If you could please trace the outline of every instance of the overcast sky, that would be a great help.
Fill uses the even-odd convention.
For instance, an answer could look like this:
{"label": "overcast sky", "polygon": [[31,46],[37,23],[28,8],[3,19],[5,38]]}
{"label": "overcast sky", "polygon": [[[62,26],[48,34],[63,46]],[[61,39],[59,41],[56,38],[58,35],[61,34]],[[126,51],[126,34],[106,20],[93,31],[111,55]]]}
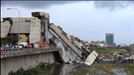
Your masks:
{"label": "overcast sky", "polygon": [[114,33],[115,43],[120,44],[130,44],[134,43],[134,1],[61,1],[46,1],[24,1],[13,1],[11,2],[7,1],[3,1],[1,7],[1,17],[18,17],[18,14],[16,10],[8,10],[5,8],[15,8],[19,9],[21,18],[22,17],[31,17],[31,12],[35,11],[39,11],[48,12],[50,15],[50,22],[52,22],[62,27],[64,31],[72,35],[74,35],[80,38],[80,39],[90,41],[105,40],[105,33]]}

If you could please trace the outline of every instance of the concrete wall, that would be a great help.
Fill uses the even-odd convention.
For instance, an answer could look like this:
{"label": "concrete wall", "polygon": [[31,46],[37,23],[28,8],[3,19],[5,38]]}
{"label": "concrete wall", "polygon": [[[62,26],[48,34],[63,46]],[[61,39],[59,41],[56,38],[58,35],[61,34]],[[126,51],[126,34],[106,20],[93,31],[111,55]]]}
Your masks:
{"label": "concrete wall", "polygon": [[12,23],[14,24],[12,25],[9,33],[30,33],[30,26],[31,22],[14,22],[16,23]]}
{"label": "concrete wall", "polygon": [[41,27],[40,20],[36,19],[34,21],[33,19],[30,25],[30,35],[29,38],[30,36],[29,41],[31,43],[40,42],[41,40]]}
{"label": "concrete wall", "polygon": [[7,74],[11,71],[13,71],[13,72],[18,70],[18,69],[22,67],[22,68],[26,70],[26,69],[31,68],[37,66],[40,62],[47,63],[54,63],[54,59],[53,52],[49,52],[47,53],[35,54],[31,55],[27,55],[23,56],[13,57],[5,58],[1,59],[1,75],[9,75]]}
{"label": "concrete wall", "polygon": [[1,38],[5,38],[7,36],[10,29],[10,25],[11,26],[9,21],[5,21],[7,22],[1,22],[0,26],[1,28],[1,37],[0,35]]}

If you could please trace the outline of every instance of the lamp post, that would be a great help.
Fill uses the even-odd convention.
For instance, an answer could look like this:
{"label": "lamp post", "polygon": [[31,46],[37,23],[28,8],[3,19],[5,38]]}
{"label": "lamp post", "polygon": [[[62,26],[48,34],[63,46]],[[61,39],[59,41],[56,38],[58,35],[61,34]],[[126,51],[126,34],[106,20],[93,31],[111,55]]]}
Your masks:
{"label": "lamp post", "polygon": [[[18,25],[19,23],[19,27],[18,31],[20,28],[20,12],[18,8],[7,8],[7,10],[16,10],[18,13],[18,23],[19,21]],[[18,32],[18,42],[19,40],[19,33],[21,32]]]}

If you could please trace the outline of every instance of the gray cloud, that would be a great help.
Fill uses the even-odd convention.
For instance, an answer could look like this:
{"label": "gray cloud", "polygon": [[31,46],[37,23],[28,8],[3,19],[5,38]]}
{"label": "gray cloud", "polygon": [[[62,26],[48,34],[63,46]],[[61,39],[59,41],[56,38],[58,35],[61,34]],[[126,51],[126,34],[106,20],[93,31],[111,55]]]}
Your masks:
{"label": "gray cloud", "polygon": [[111,10],[112,10],[118,7],[120,8],[124,8],[130,5],[134,5],[134,1],[95,1],[94,4],[96,8],[107,8]]}
{"label": "gray cloud", "polygon": [[[130,1],[94,1],[93,3],[89,1],[80,1],[79,3],[75,3],[79,1],[73,1],[67,2],[69,1],[61,2],[40,2],[36,1],[34,2],[22,1],[24,2],[17,1],[11,2],[2,2],[3,7],[10,7],[14,6],[20,9],[22,8],[26,8],[24,10],[20,10],[20,12],[24,12],[26,13],[21,13],[22,16],[25,17],[29,16],[34,9],[44,10],[46,8],[48,8],[48,9],[47,10],[50,15],[51,19],[49,20],[57,25],[60,25],[65,31],[66,32],[70,34],[73,34],[85,40],[104,40],[104,36],[106,32],[113,32],[115,35],[115,42],[118,43],[124,43],[128,44],[133,43],[134,39],[133,41],[134,35],[133,37],[134,30],[133,32],[134,24],[133,19],[133,14],[131,14],[132,8],[134,6],[129,6],[134,4],[134,2],[133,1],[129,2]],[[5,16],[11,15],[16,16],[18,16],[16,13],[12,12],[7,12],[7,10],[3,9],[1,13]],[[113,9],[111,10],[118,8],[119,7],[124,9],[117,13],[116,14],[117,10],[116,10],[112,12],[108,11],[104,11],[98,10],[103,8],[107,10],[108,9]],[[65,5],[63,4],[67,4],[67,6],[57,6],[60,5]],[[47,7],[49,7],[53,6],[54,4],[54,7],[50,8]],[[127,6],[128,8],[128,9],[126,8]],[[75,4],[70,4],[73,3]],[[95,6],[96,8],[93,7]],[[96,9],[97,7],[97,11]]]}
{"label": "gray cloud", "polygon": [[[45,8],[49,7],[53,5],[61,5],[69,3],[77,3],[74,1],[3,1],[1,2],[2,6],[9,6],[7,5],[14,6],[19,6],[32,9],[37,8]],[[77,0],[77,2],[78,2],[78,1]]]}
{"label": "gray cloud", "polygon": [[[7,5],[14,6],[19,6],[31,9],[41,8],[45,8],[55,5],[61,5],[73,3],[82,2],[84,1],[3,1],[1,2],[2,6],[9,6]],[[111,10],[112,10],[118,7],[123,8],[127,7],[129,5],[133,4],[134,6],[134,1],[94,1],[94,6],[97,8],[107,8]],[[86,0],[85,2],[87,2]],[[90,2],[89,0],[88,2]]]}

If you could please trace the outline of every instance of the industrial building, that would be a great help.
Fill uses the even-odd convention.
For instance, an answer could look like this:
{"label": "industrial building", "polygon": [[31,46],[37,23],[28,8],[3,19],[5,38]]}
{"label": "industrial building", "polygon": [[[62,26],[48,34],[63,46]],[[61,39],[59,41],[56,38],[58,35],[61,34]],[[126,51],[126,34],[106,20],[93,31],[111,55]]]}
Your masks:
{"label": "industrial building", "polygon": [[114,34],[112,33],[106,33],[105,37],[106,43],[108,47],[113,47],[115,45],[114,42]]}

